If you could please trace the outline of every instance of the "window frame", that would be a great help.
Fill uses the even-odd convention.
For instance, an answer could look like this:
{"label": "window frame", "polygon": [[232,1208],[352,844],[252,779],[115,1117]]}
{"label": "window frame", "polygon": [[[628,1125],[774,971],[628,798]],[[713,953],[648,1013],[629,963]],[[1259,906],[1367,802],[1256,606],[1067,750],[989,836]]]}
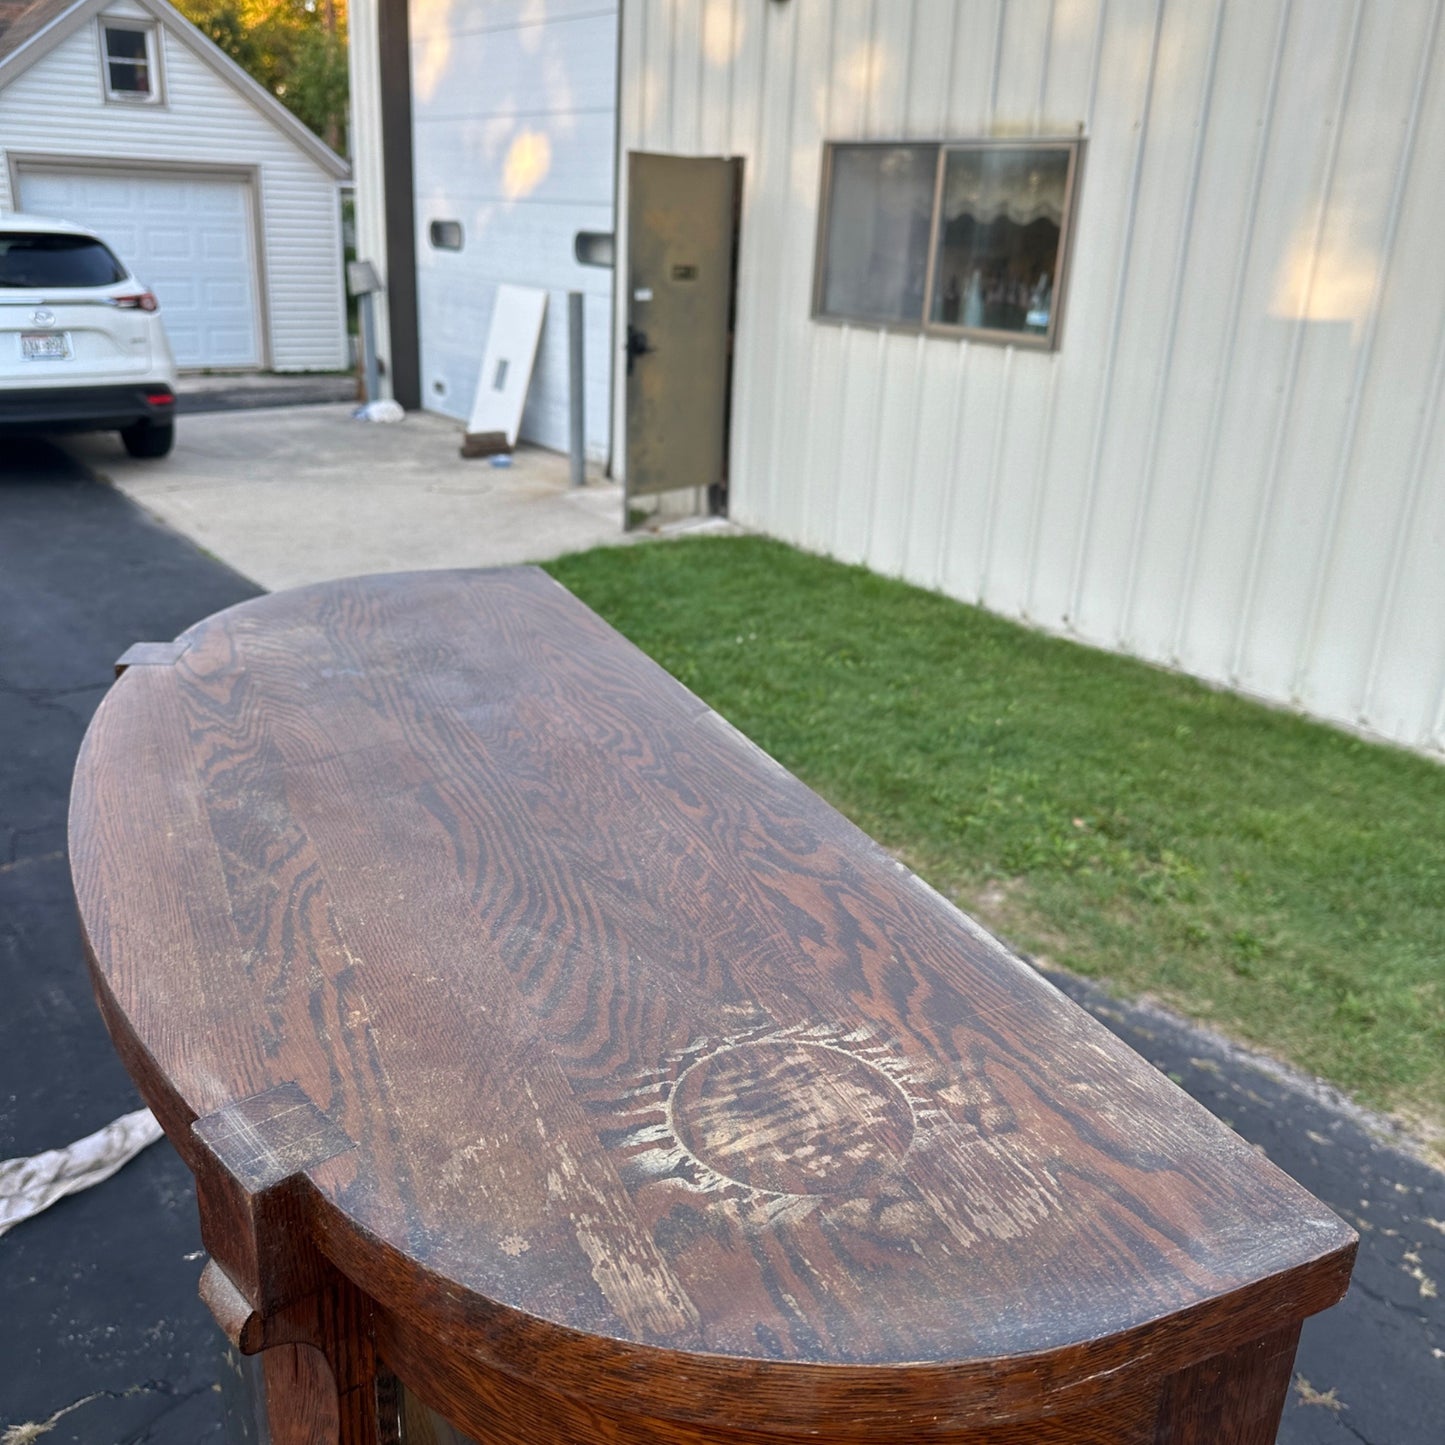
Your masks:
{"label": "window frame", "polygon": [[[465,227],[460,219],[443,217],[429,220],[427,233],[429,246],[432,251],[458,254],[466,248]],[[453,234],[454,227],[455,244],[439,238]]]}
{"label": "window frame", "polygon": [[[98,19],[98,42],[103,96],[106,102],[127,105],[163,105],[163,73],[158,23],[102,14]],[[145,65],[149,87],[145,92],[115,89],[112,84],[110,68],[112,60],[108,45],[109,31],[125,32],[142,35],[145,46]],[[131,57],[116,57],[116,63],[136,64]]]}
{"label": "window frame", "polygon": [[[1069,277],[1074,224],[1085,144],[1083,136],[1043,135],[929,140],[920,137],[824,141],[810,319],[821,324],[857,327],[1051,352],[1059,350]],[[931,319],[940,239],[940,216],[948,157],[952,154],[990,150],[1060,150],[1069,153],[1049,327],[1042,333],[975,327]],[[918,319],[887,321],[824,311],[825,276],[835,156],[840,149],[936,147],[935,171],[922,311]]]}

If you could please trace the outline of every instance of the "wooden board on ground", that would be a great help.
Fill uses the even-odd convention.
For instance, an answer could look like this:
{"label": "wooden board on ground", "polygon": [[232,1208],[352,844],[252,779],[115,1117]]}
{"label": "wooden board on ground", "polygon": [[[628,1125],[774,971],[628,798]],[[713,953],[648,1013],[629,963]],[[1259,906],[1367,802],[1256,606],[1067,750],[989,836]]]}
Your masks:
{"label": "wooden board on ground", "polygon": [[547,291],[505,284],[499,286],[494,304],[487,344],[467,428],[468,435],[503,433],[509,448],[516,444],[546,310]]}

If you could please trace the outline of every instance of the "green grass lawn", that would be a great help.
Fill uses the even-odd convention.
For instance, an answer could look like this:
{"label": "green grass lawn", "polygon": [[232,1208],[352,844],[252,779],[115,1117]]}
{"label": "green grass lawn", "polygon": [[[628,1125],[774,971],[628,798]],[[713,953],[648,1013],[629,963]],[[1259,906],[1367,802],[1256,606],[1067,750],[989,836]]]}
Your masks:
{"label": "green grass lawn", "polygon": [[549,565],[553,574],[780,761],[940,889],[1022,950],[1136,995],[1144,992],[1337,1083],[1364,1100],[1437,1125],[1445,1114],[1445,767],[1214,691],[1179,676],[1039,634],[940,596],[757,538],[704,538],[576,554]]}

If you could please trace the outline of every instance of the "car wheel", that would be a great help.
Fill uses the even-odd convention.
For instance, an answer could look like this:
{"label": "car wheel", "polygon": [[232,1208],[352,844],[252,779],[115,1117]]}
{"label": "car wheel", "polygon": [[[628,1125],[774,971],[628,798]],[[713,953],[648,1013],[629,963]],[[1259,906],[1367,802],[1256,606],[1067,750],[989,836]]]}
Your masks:
{"label": "car wheel", "polygon": [[120,435],[126,450],[134,458],[159,458],[168,454],[173,447],[175,427],[173,422],[158,423],[149,421],[140,421],[121,429]]}

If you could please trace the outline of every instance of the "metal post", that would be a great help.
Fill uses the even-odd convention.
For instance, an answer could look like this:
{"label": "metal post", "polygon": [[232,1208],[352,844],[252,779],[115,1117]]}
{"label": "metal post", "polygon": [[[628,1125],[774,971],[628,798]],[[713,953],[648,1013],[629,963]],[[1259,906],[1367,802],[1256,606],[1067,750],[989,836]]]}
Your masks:
{"label": "metal post", "polygon": [[571,290],[568,294],[569,341],[570,435],[571,484],[576,488],[585,484],[585,416],[584,393],[584,297],[582,292]]}
{"label": "metal post", "polygon": [[365,383],[365,396],[368,403],[378,400],[380,395],[380,378],[376,344],[374,311],[375,293],[368,291],[358,296],[358,304]]}

